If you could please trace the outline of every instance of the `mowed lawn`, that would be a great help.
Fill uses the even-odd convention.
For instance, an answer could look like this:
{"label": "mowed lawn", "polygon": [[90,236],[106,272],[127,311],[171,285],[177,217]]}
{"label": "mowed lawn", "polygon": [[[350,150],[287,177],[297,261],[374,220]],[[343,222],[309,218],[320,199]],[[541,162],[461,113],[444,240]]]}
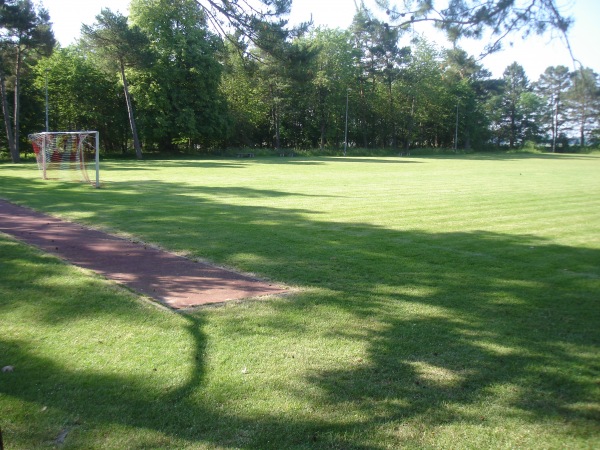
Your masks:
{"label": "mowed lawn", "polygon": [[401,448],[600,448],[600,155],[481,155],[450,157],[376,158],[296,158],[118,161],[102,161],[101,189],[65,182],[40,180],[34,165],[0,164],[0,197],[56,215],[288,285],[291,294],[179,313],[163,308],[89,272],[71,266],[0,234],[0,366],[14,365],[14,371],[0,374],[0,425],[6,449],[53,448],[307,448],[372,449]]}

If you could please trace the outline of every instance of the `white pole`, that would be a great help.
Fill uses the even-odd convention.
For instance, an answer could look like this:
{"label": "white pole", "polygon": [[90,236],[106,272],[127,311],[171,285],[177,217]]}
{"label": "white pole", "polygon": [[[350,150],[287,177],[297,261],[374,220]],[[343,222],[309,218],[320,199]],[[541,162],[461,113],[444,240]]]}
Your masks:
{"label": "white pole", "polygon": [[45,180],[47,179],[46,174],[46,142],[47,136],[45,132],[43,135],[42,149],[41,147],[42,157],[42,169],[43,179]]}
{"label": "white pole", "polygon": [[347,149],[347,145],[348,125],[348,105],[349,93],[350,89],[348,87],[347,91],[346,112],[345,129],[345,133],[344,152],[344,156],[346,156]]}
{"label": "white pole", "polygon": [[96,180],[95,187],[98,188],[100,187],[99,174],[99,132],[97,131],[95,132],[96,136],[96,141],[95,156],[95,160]]}
{"label": "white pole", "polygon": [[457,103],[456,108],[456,122],[455,129],[454,150],[455,154],[457,152],[458,142],[458,135],[459,115],[459,106]]}
{"label": "white pole", "polygon": [[45,124],[46,132],[49,132],[49,111],[48,90],[48,73],[49,69],[47,68],[45,71]]}

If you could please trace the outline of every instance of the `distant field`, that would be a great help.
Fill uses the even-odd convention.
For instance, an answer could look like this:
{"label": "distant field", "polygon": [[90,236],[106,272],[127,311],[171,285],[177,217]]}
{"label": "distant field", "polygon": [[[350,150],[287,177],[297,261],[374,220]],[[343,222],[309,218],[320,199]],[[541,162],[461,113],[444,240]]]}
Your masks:
{"label": "distant field", "polygon": [[0,366],[14,365],[13,373],[0,373],[0,424],[6,449],[61,445],[67,448],[464,448],[593,448],[600,442],[600,155],[517,155],[393,158],[282,158],[128,161],[102,161],[100,190],[72,183],[40,180],[34,165],[0,164],[0,197],[70,220],[78,221],[296,287],[298,292],[290,296],[202,309],[187,315],[162,309],[110,283],[0,235]]}

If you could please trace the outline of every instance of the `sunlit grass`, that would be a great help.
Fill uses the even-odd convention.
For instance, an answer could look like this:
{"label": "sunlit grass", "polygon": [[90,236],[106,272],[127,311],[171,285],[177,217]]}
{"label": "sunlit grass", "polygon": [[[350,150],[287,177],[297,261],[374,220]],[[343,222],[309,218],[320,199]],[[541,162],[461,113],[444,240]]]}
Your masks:
{"label": "sunlit grass", "polygon": [[0,373],[0,422],[7,449],[60,445],[73,448],[458,448],[591,448],[600,440],[600,356],[600,237],[600,156],[492,155],[486,156],[395,158],[284,158],[245,160],[102,161],[102,188],[39,180],[34,166],[0,165],[0,196],[25,205],[301,288],[297,294],[283,298],[239,303],[182,314],[170,312],[89,273],[57,262],[8,238],[0,239],[0,366],[15,365],[14,373]]}

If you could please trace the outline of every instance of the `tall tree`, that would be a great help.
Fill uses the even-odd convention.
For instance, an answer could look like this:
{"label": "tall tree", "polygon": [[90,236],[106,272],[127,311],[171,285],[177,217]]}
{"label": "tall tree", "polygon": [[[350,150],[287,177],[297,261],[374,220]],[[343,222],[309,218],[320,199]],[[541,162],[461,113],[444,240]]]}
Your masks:
{"label": "tall tree", "polygon": [[16,151],[13,131],[11,121],[11,111],[8,102],[8,98],[6,86],[6,75],[3,68],[4,66],[2,55],[0,53],[0,92],[4,122],[9,150],[13,162],[19,162],[20,158],[19,152]]}
{"label": "tall tree", "polygon": [[[54,36],[52,31],[48,12],[42,8],[36,8],[31,0],[8,0],[0,4],[0,57],[1,61],[0,74],[0,92],[2,96],[2,102],[7,133],[12,160],[17,163],[20,159],[19,149],[20,137],[20,110],[21,80],[26,56],[32,56],[34,60],[37,55],[45,55],[50,54],[55,44]],[[6,85],[6,67],[11,67],[10,62],[11,58],[13,62],[12,71],[14,83],[13,121],[12,130],[8,131],[10,119]]]}
{"label": "tall tree", "polygon": [[[116,150],[125,151],[127,142],[127,117],[122,89],[117,74],[99,70],[91,57],[76,46],[56,49],[52,55],[39,61],[34,70],[35,77],[33,83],[38,94],[44,92],[46,81],[48,87],[50,112],[50,129],[67,130],[99,130],[103,150],[112,151]],[[43,105],[43,98],[29,98],[26,93],[25,100]],[[38,114],[37,124],[43,123],[41,119],[42,115]]]}
{"label": "tall tree", "polygon": [[306,133],[310,93],[313,83],[315,71],[315,49],[305,41],[286,42],[282,35],[277,56],[263,51],[259,51],[259,57],[264,63],[259,65],[257,74],[262,81],[265,100],[270,106],[271,132],[271,140],[274,148],[279,149],[284,146],[302,147],[306,145],[307,137]]}
{"label": "tall tree", "polygon": [[500,130],[503,139],[507,140],[511,149],[514,148],[524,140],[525,124],[526,124],[522,100],[523,95],[530,91],[529,81],[522,66],[515,62],[506,68],[503,74],[503,79],[504,85],[500,103],[502,124]]}
{"label": "tall tree", "polygon": [[382,25],[379,21],[373,20],[371,13],[365,6],[362,1],[354,16],[350,29],[356,50],[356,57],[355,64],[358,72],[357,87],[357,96],[359,102],[357,120],[358,128],[361,135],[362,146],[367,148],[374,144],[374,137],[377,133],[378,125],[376,121],[377,114],[374,108],[379,103],[375,100],[377,96],[377,85],[380,79],[377,75],[377,62],[375,54],[372,50],[377,46],[377,29]]}
{"label": "tall tree", "polygon": [[565,97],[570,85],[570,75],[568,67],[562,66],[549,66],[535,84],[535,89],[542,97],[545,101],[545,107],[541,119],[544,125],[550,130],[551,136],[551,146],[552,152],[556,152],[556,145],[562,126],[566,121],[566,110]]}
{"label": "tall tree", "polygon": [[[318,50],[316,61],[316,72],[313,82],[313,103],[315,123],[314,130],[316,134],[314,144],[322,149],[326,146],[339,146],[344,138],[346,99],[350,100],[348,89],[354,94],[356,80],[358,76],[354,62],[357,50],[352,44],[351,34],[347,30],[318,28],[312,32],[308,38]],[[354,105],[350,105],[355,112]]]}
{"label": "tall tree", "polygon": [[226,99],[229,111],[229,117],[232,122],[226,142],[228,146],[240,147],[260,145],[267,140],[270,123],[269,116],[269,103],[265,101],[264,84],[259,76],[260,70],[259,63],[245,52],[239,53],[237,47],[226,41],[222,59],[223,71],[220,87],[222,94]]}
{"label": "tall tree", "polygon": [[205,145],[225,137],[227,126],[227,114],[225,100],[219,89],[222,68],[216,58],[222,47],[220,39],[208,31],[204,12],[194,0],[133,0],[130,7],[130,17],[133,25],[138,27],[149,39],[149,46],[154,56],[152,66],[133,73],[137,82],[134,91],[138,106],[146,112],[145,117],[153,119],[141,122],[145,136],[160,144],[161,149],[176,149],[185,144],[191,148],[198,145]]}
{"label": "tall tree", "polygon": [[468,55],[464,50],[457,48],[446,51],[444,61],[446,65],[443,78],[451,94],[456,97],[456,104],[455,145],[457,149],[461,143],[465,149],[470,149],[474,143],[480,148],[489,137],[487,131],[488,121],[484,109],[485,102],[490,95],[486,88],[490,75],[473,57]]}
{"label": "tall tree", "polygon": [[579,134],[580,146],[582,149],[586,144],[586,136],[589,136],[592,132],[600,127],[600,80],[598,75],[590,68],[582,68],[572,73],[572,83],[566,97],[568,112],[571,120],[574,124]]}
{"label": "tall tree", "polygon": [[378,22],[375,29],[376,33],[375,46],[369,50],[373,55],[375,62],[375,68],[377,75],[381,80],[385,93],[387,110],[385,116],[387,127],[386,133],[389,137],[384,140],[383,144],[392,146],[396,150],[398,142],[397,110],[397,102],[394,93],[394,85],[398,80],[405,65],[408,61],[410,53],[410,47],[405,47],[401,48],[398,44],[399,38],[399,34],[398,29],[391,28],[387,24]]}
{"label": "tall tree", "polygon": [[135,26],[129,27],[127,17],[119,13],[115,13],[108,9],[102,9],[100,14],[96,16],[96,23],[92,25],[82,25],[82,31],[85,42],[108,61],[110,65],[116,64],[122,81],[135,152],[138,159],[142,159],[142,151],[136,125],[134,110],[126,74],[126,68],[143,65],[148,43],[146,36]]}
{"label": "tall tree", "polygon": [[443,63],[439,49],[434,46],[424,39],[420,39],[413,49],[411,62],[403,73],[399,87],[402,97],[400,104],[403,105],[405,146],[407,152],[411,146],[425,146],[438,147],[444,145],[450,146],[454,135],[455,111],[457,97],[448,89],[449,85],[444,82]]}

